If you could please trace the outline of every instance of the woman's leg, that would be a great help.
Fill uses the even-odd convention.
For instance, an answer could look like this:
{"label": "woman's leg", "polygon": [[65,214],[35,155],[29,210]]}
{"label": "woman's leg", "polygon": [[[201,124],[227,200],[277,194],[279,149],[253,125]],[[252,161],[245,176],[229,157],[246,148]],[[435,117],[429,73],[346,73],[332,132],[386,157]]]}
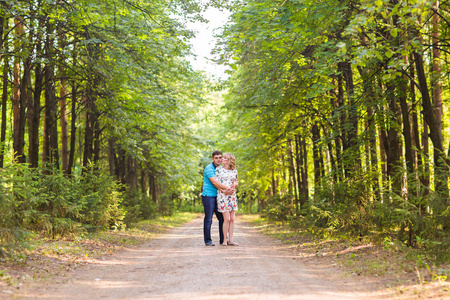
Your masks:
{"label": "woman's leg", "polygon": [[234,210],[229,213],[230,214],[229,223],[228,227],[230,228],[228,230],[229,234],[229,243],[231,244],[235,243],[233,242],[234,226],[235,216],[235,212]]}
{"label": "woman's leg", "polygon": [[224,240],[223,244],[225,245],[225,243],[228,239],[227,238],[227,234],[229,230],[230,218],[230,212],[228,211],[226,211],[222,213],[223,215],[223,230]]}

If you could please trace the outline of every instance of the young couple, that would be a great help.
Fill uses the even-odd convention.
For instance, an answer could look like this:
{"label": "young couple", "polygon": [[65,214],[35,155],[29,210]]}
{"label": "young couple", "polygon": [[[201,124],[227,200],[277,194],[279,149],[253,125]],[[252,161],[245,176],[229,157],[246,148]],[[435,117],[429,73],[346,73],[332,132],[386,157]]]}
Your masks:
{"label": "young couple", "polygon": [[213,162],[204,168],[204,175],[202,193],[202,199],[205,215],[203,227],[204,233],[204,241],[206,246],[214,246],[211,237],[211,229],[213,213],[215,213],[219,223],[220,245],[239,245],[233,241],[235,212],[237,209],[236,187],[238,186],[238,174],[236,169],[235,158],[231,153],[226,153],[222,155],[222,151],[213,151],[212,156]]}

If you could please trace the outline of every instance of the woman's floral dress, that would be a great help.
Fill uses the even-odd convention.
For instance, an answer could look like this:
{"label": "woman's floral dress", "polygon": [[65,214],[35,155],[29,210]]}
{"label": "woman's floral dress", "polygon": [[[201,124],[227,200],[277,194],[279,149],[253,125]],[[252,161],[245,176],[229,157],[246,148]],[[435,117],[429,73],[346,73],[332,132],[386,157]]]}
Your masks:
{"label": "woman's floral dress", "polygon": [[[238,210],[236,192],[231,195],[227,195],[218,190],[217,199],[218,207],[218,211],[222,213],[226,211],[234,211]],[[220,166],[216,168],[215,174],[219,182],[227,186],[231,186],[233,182],[238,180],[238,173],[236,169],[232,170],[228,170]]]}

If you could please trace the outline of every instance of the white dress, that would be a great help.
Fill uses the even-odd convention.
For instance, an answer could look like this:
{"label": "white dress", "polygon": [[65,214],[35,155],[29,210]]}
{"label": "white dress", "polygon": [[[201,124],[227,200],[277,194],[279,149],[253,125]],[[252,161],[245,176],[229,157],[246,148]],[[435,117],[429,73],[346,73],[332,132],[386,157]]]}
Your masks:
{"label": "white dress", "polygon": [[[236,192],[231,195],[227,195],[218,190],[217,199],[218,207],[218,211],[221,212],[230,211],[234,211],[238,210]],[[216,168],[215,175],[219,182],[227,186],[231,186],[233,182],[238,180],[238,173],[236,169],[232,170],[228,170],[220,166]]]}

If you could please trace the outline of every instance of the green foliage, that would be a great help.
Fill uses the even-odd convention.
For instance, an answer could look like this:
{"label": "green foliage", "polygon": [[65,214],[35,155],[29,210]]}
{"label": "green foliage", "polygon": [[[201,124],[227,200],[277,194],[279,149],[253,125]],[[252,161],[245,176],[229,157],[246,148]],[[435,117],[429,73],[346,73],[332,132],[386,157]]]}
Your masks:
{"label": "green foliage", "polygon": [[86,172],[81,175],[65,176],[62,172],[55,169],[29,169],[26,165],[14,163],[0,170],[0,180],[1,184],[0,195],[0,254],[5,255],[13,255],[16,251],[20,251],[27,246],[27,237],[34,232],[54,238],[74,233],[78,234],[86,230],[90,231],[113,228],[124,228],[123,220],[125,216],[125,211],[122,205],[122,195],[120,191],[120,185],[110,176],[97,171]]}
{"label": "green foliage", "polygon": [[34,180],[31,182],[36,191],[36,197],[39,199],[34,211],[33,215],[28,222],[28,228],[39,231],[43,231],[55,238],[57,235],[61,236],[81,230],[80,225],[76,220],[81,218],[82,203],[79,202],[80,196],[80,190],[81,186],[75,182],[72,178],[67,177],[57,170],[53,169],[46,169],[44,174],[35,172]]}
{"label": "green foliage", "polygon": [[143,220],[151,218],[156,212],[156,205],[154,202],[149,196],[142,194],[142,192],[137,190],[127,189],[123,194],[123,201],[120,205],[126,209],[126,215],[124,219],[124,223],[126,224],[127,228],[131,227],[133,223]]}
{"label": "green foliage", "polygon": [[33,187],[33,172],[29,172],[28,168],[24,165],[18,164],[12,164],[7,167],[0,170],[0,256],[13,255],[16,251],[20,251],[27,247],[27,239],[30,233],[25,228],[24,221],[31,217],[36,206],[39,203],[36,196],[38,192]]}
{"label": "green foliage", "polygon": [[124,211],[120,206],[122,199],[121,197],[120,186],[113,177],[98,171],[91,170],[82,174],[80,178],[80,183],[82,186],[80,200],[82,207],[82,216],[80,220],[89,231],[98,229],[119,228],[123,227]]}
{"label": "green foliage", "polygon": [[266,203],[265,201],[266,208],[261,214],[262,217],[270,219],[270,220],[286,222],[294,215],[294,208],[292,204],[293,195],[286,195],[282,197],[278,196],[274,196],[267,198]]}

